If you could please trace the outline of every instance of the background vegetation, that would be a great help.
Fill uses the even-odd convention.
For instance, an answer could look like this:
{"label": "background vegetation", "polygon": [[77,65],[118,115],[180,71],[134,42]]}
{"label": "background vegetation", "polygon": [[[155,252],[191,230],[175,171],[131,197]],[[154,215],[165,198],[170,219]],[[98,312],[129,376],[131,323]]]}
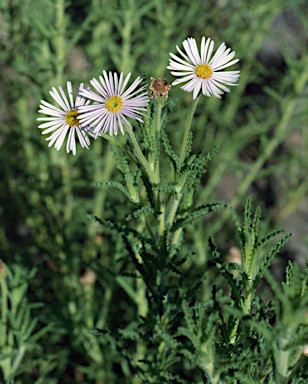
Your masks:
{"label": "background vegetation", "polygon": [[[164,77],[171,83],[172,77],[166,68],[170,53],[190,35],[200,41],[203,35],[214,39],[217,47],[222,41],[235,50],[241,72],[239,84],[224,99],[206,98],[199,102],[192,129],[194,135],[193,152],[205,154],[220,144],[220,151],[207,166],[207,171],[197,192],[195,205],[218,202],[229,204],[242,216],[247,197],[252,198],[253,212],[258,205],[262,210],[261,237],[273,229],[282,228],[293,235],[274,262],[272,271],[279,281],[285,278],[285,268],[289,260],[297,260],[303,270],[306,256],[307,222],[308,159],[306,153],[308,142],[307,80],[308,76],[308,3],[304,0],[213,1],[109,0],[75,1],[53,0],[0,0],[0,110],[0,253],[3,263],[1,272],[6,278],[8,289],[8,308],[3,306],[7,296],[2,285],[2,321],[6,312],[11,329],[2,326],[0,382],[10,374],[14,374],[16,383],[134,383],[150,381],[134,381],[133,369],[118,350],[133,354],[134,334],[126,335],[127,343],[119,336],[107,333],[103,338],[88,331],[94,329],[124,329],[136,322],[141,311],[133,290],[140,282],[122,277],[130,262],[121,236],[88,219],[88,214],[121,223],[133,210],[121,193],[112,189],[90,186],[93,181],[120,180],[119,172],[107,141],[95,140],[88,151],[79,148],[75,157],[48,147],[37,126],[37,112],[40,99],[51,101],[48,93],[52,86],[65,86],[67,80],[73,81],[75,87],[106,70],[142,75],[149,84],[151,77]],[[200,278],[198,270],[211,272],[220,263],[214,246],[208,247],[208,237],[212,236],[223,260],[239,253],[240,242],[230,210],[226,209],[187,226],[187,241],[181,250],[183,255],[194,252],[185,268],[192,272],[185,284]],[[183,127],[191,97],[176,86],[170,93],[170,111],[166,132],[175,150],[180,150]],[[169,377],[157,379],[153,373],[151,382],[208,382],[196,367],[190,370],[185,362],[190,357],[187,352],[181,364],[175,361]],[[189,324],[196,315],[183,304],[182,315]],[[226,382],[254,382],[243,372]],[[211,296],[211,279],[203,289],[205,299]],[[262,282],[267,302],[272,297],[268,285]],[[305,362],[301,372],[293,375],[304,378]],[[8,345],[4,342],[6,332],[11,333]],[[217,286],[224,287],[218,278]]]}

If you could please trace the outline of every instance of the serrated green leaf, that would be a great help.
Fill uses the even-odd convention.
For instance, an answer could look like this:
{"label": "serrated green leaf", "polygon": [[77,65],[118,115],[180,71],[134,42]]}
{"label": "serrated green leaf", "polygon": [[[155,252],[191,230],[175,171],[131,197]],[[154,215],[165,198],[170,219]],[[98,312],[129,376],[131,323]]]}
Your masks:
{"label": "serrated green leaf", "polygon": [[173,193],[177,192],[175,190],[175,186],[173,184],[167,183],[169,184],[163,184],[158,186],[154,188],[155,190],[161,192]]}
{"label": "serrated green leaf", "polygon": [[131,235],[142,242],[144,244],[148,244],[153,250],[158,251],[156,245],[151,238],[147,237],[140,233],[136,230],[128,227],[124,225],[119,225],[109,220],[101,219],[94,215],[88,213],[87,217],[92,220],[112,230],[114,230],[118,232],[127,236]]}
{"label": "serrated green leaf", "polygon": [[247,322],[261,335],[267,340],[269,341],[273,340],[274,336],[273,331],[270,326],[269,326],[265,320],[261,320],[256,321],[252,319],[248,319]]}
{"label": "serrated green leaf", "polygon": [[234,278],[233,274],[229,272],[229,270],[230,266],[225,264],[215,246],[211,237],[210,236],[208,242],[213,257],[217,267],[220,271],[222,275],[227,281],[228,282],[231,289],[231,297],[236,307],[239,308],[241,307],[242,299],[241,287],[239,285],[240,283],[241,282]]}
{"label": "serrated green leaf", "polygon": [[259,270],[253,282],[253,289],[256,289],[260,281],[273,259],[279,252],[280,250],[285,244],[291,236],[291,234],[287,234],[275,244],[267,254],[263,257],[262,262],[259,268]]}
{"label": "serrated green leaf", "polygon": [[243,229],[246,234],[250,233],[251,229],[251,200],[252,199],[248,198],[245,205],[244,216],[244,220]]}
{"label": "serrated green leaf", "polygon": [[249,377],[247,377],[247,374],[243,374],[239,372],[235,372],[234,377],[239,380],[238,382],[242,384],[259,384],[260,382],[255,381],[253,378]]}
{"label": "serrated green leaf", "polygon": [[138,218],[142,216],[146,216],[150,214],[154,214],[155,212],[153,208],[152,208],[150,204],[146,204],[146,205],[136,210],[130,215],[127,216],[126,221],[128,221],[132,219],[133,218]]}
{"label": "serrated green leaf", "polygon": [[236,213],[233,207],[229,206],[229,209],[237,230],[239,234],[240,240],[242,245],[244,245],[243,231],[241,222],[240,218]]}
{"label": "serrated green leaf", "polygon": [[176,221],[172,226],[170,230],[172,232],[176,231],[177,229],[182,228],[203,216],[205,216],[212,212],[214,212],[218,210],[219,209],[225,208],[227,206],[225,204],[217,203],[212,203],[214,204],[209,204],[203,205],[195,209],[191,212],[188,213],[186,217],[183,218]]}
{"label": "serrated green leaf", "polygon": [[259,231],[259,227],[261,211],[260,207],[257,207],[255,211],[253,219],[252,224],[251,232],[255,234],[256,240],[258,237]]}
{"label": "serrated green leaf", "polygon": [[143,173],[141,176],[141,177],[147,193],[148,200],[152,207],[156,210],[156,203],[154,189],[155,187],[148,179]]}
{"label": "serrated green leaf", "polygon": [[129,194],[127,188],[122,184],[118,182],[110,181],[105,181],[101,182],[93,182],[91,185],[91,186],[96,187],[107,186],[114,187],[118,189],[122,192],[127,196],[129,197]]}
{"label": "serrated green leaf", "polygon": [[181,160],[179,156],[175,154],[170,144],[167,136],[164,130],[162,130],[161,133],[162,142],[164,146],[165,151],[170,162],[171,166],[175,173],[180,169],[181,164]]}
{"label": "serrated green leaf", "polygon": [[289,286],[292,284],[293,278],[293,271],[294,265],[291,261],[290,259],[286,268],[286,285]]}
{"label": "serrated green leaf", "polygon": [[260,250],[262,248],[268,243],[272,240],[278,235],[285,232],[283,231],[285,230],[275,230],[270,233],[265,237],[258,242],[256,246],[256,250]]}

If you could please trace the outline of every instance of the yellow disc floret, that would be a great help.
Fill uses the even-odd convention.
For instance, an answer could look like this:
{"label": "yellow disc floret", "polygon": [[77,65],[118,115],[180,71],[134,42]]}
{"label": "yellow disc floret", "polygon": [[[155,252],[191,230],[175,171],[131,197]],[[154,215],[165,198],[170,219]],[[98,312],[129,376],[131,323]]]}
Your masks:
{"label": "yellow disc floret", "polygon": [[77,110],[71,110],[67,112],[65,116],[65,120],[68,125],[72,127],[75,126],[79,125],[80,123],[78,119],[79,114]]}
{"label": "yellow disc floret", "polygon": [[195,68],[195,72],[197,76],[203,79],[208,79],[212,77],[213,71],[210,65],[208,64],[200,64]]}
{"label": "yellow disc floret", "polygon": [[121,108],[122,110],[123,105],[123,101],[121,97],[119,96],[112,96],[106,101],[105,105],[108,111],[113,113],[118,112]]}

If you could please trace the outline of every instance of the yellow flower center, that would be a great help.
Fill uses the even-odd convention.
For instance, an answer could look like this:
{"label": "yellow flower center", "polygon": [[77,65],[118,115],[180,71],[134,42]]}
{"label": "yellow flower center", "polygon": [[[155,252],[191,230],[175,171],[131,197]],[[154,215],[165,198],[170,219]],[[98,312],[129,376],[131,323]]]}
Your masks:
{"label": "yellow flower center", "polygon": [[114,113],[122,109],[123,105],[123,101],[121,97],[119,96],[112,96],[106,101],[105,105],[108,111]]}
{"label": "yellow flower center", "polygon": [[195,68],[195,72],[197,76],[203,79],[209,79],[211,76],[212,78],[213,71],[210,65],[208,64],[200,64]]}
{"label": "yellow flower center", "polygon": [[71,127],[74,126],[79,125],[80,123],[78,119],[79,114],[77,110],[71,110],[66,113],[65,118],[66,123]]}

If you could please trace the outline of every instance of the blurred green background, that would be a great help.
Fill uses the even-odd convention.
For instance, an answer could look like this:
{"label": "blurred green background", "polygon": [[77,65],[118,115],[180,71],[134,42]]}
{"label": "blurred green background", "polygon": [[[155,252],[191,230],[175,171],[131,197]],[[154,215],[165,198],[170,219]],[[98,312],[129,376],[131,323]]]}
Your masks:
{"label": "blurred green background", "polygon": [[[150,77],[165,77],[170,83],[174,80],[167,69],[169,54],[190,35],[200,42],[202,36],[214,38],[216,50],[223,41],[235,51],[241,73],[239,84],[221,99],[207,98],[200,99],[192,129],[194,136],[194,152],[208,152],[217,144],[221,147],[220,152],[210,164],[197,197],[196,205],[218,201],[231,204],[235,208],[242,208],[247,197],[251,195],[254,206],[261,205],[265,229],[282,228],[294,234],[285,251],[285,259],[297,259],[303,264],[306,254],[308,203],[307,199],[308,83],[308,2],[288,0],[189,1],[135,0],[119,1],[97,0],[70,1],[58,0],[0,0],[0,146],[0,258],[11,268],[17,265],[24,271],[25,278],[35,268],[27,293],[28,301],[45,303],[43,307],[32,311],[38,320],[37,327],[51,326],[40,340],[27,349],[20,375],[22,383],[99,383],[100,371],[110,371],[109,383],[116,378],[117,369],[104,354],[104,348],[86,330],[113,322],[117,313],[116,325],[126,324],[133,311],[129,300],[114,278],[123,266],[123,247],[114,234],[106,233],[87,218],[88,213],[115,220],[122,220],[133,209],[121,194],[113,190],[92,187],[91,182],[119,179],[107,141],[100,139],[92,142],[88,151],[78,147],[76,157],[65,153],[65,146],[58,152],[48,145],[37,126],[38,108],[41,99],[53,102],[48,92],[54,86],[65,86],[67,80],[73,81],[76,90],[80,82],[87,84],[92,77],[97,77],[105,70],[132,72],[133,77],[143,76],[150,85]],[[226,210],[188,229],[196,250],[195,263],[203,266],[208,257],[204,239],[212,233],[225,253],[236,243],[234,227]],[[180,149],[185,118],[192,96],[177,86],[168,94],[175,104],[168,118],[166,130],[174,147]]]}

